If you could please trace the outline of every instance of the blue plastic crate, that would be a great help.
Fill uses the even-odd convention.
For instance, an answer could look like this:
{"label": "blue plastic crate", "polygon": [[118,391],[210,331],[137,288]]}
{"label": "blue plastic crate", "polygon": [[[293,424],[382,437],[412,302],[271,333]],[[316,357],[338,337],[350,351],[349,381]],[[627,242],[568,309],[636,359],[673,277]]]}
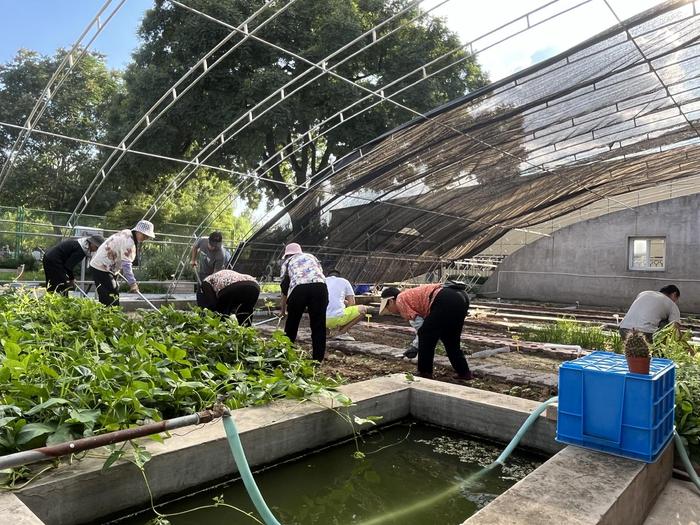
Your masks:
{"label": "blue plastic crate", "polygon": [[670,359],[652,358],[649,375],[630,373],[624,356],[608,352],[593,352],[585,357],[562,364],[559,369],[559,397],[558,404],[557,441],[584,447],[647,462],[654,462],[673,436],[674,408],[675,365]]}

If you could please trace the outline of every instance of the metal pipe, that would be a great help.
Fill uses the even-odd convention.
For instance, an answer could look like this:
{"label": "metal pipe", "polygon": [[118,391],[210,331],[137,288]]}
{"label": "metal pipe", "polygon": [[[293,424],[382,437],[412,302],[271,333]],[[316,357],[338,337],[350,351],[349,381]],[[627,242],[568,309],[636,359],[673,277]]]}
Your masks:
{"label": "metal pipe", "polygon": [[[137,290],[136,292],[138,296],[148,304],[153,310],[158,311],[160,310],[149,300],[139,291],[141,290]],[[115,274],[116,277],[120,278],[125,282],[128,284],[128,282],[125,277],[118,270]]]}
{"label": "metal pipe", "polygon": [[206,410],[190,415],[148,424],[139,427],[126,429],[66,442],[52,446],[41,447],[36,449],[0,456],[0,469],[12,468],[40,461],[49,460],[70,454],[101,447],[184,427],[211,422],[216,418],[222,417],[224,413],[223,407],[216,406],[211,410]]}

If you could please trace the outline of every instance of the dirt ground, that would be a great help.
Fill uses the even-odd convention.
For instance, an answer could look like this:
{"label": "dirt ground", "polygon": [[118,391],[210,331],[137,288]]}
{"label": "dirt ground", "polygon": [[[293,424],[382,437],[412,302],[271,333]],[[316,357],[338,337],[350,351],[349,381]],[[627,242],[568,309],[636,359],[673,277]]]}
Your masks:
{"label": "dirt ground", "polygon": [[[347,354],[328,348],[324,361],[321,365],[320,372],[327,376],[335,378],[340,375],[347,384],[396,373],[416,373],[416,365],[405,359],[376,357],[363,354]],[[434,379],[451,383],[468,385],[472,387],[539,401],[543,401],[554,395],[549,388],[534,386],[520,386],[485,378],[479,378],[466,383],[453,378],[454,372],[451,367],[443,367],[436,364],[434,370]],[[515,368],[543,372],[556,373],[561,362],[556,359],[534,355],[523,352],[511,352],[492,356],[480,361],[498,364]],[[414,338],[411,334],[382,329],[376,327],[359,325],[351,329],[350,334],[359,342],[371,342],[394,347],[400,351],[405,350]],[[382,317],[380,323],[405,327],[407,323],[391,316]],[[487,346],[471,345],[463,342],[462,347],[466,354],[489,348]],[[490,331],[495,335],[506,332],[504,327],[495,327]],[[444,355],[444,350],[440,342],[435,353]],[[308,320],[305,315],[300,327],[308,328]],[[484,323],[480,322],[482,330],[488,331],[488,322]]]}
{"label": "dirt ground", "polygon": [[[388,359],[364,355],[347,355],[338,351],[328,349],[320,370],[323,375],[335,378],[340,375],[346,383],[352,383],[396,373],[416,373],[415,365],[406,359]],[[488,379],[475,379],[467,383],[453,379],[454,370],[436,365],[434,371],[434,379],[445,382],[464,385],[475,388],[516,396],[538,401],[543,401],[551,397],[552,393],[547,389],[534,386],[525,387],[517,386]]]}

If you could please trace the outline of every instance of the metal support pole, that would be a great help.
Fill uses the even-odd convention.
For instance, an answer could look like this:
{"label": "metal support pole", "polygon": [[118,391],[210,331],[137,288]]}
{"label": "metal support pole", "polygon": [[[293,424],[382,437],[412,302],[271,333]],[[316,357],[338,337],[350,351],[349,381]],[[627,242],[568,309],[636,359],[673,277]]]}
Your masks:
{"label": "metal support pole", "polygon": [[216,418],[222,417],[224,411],[223,407],[216,406],[211,410],[206,410],[190,415],[162,421],[141,426],[80,439],[59,444],[11,454],[0,457],[0,469],[12,468],[40,461],[53,459],[66,455],[130,440],[172,430],[183,427],[211,422]]}
{"label": "metal support pole", "polygon": [[16,231],[15,242],[15,258],[19,264],[21,252],[22,235],[23,229],[23,224],[25,216],[25,211],[22,205],[17,208],[17,219],[15,231]]}

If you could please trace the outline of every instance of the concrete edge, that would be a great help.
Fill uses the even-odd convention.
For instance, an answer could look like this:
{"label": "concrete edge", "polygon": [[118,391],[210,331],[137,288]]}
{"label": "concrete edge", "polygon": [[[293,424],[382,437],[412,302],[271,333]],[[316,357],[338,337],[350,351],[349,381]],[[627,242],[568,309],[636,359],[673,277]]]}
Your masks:
{"label": "concrete edge", "polygon": [[572,446],[568,446],[467,520],[463,525],[520,525],[538,523],[561,523],[576,525],[635,525],[643,523],[656,498],[670,478],[673,452],[671,443],[656,463],[648,464]]}
{"label": "concrete edge", "polygon": [[2,523],[11,523],[14,525],[43,525],[42,521],[13,493],[5,492],[0,492],[0,518],[2,518]]}
{"label": "concrete edge", "polygon": [[[147,507],[150,503],[150,497],[140,472],[132,463],[121,461],[103,473],[102,468],[106,453],[98,451],[99,457],[91,457],[60,468],[39,479],[16,494],[42,521],[54,525],[74,525]],[[233,412],[249,464],[254,468],[274,463],[284,458],[352,436],[353,426],[330,409],[331,401],[303,402],[282,400],[263,407],[244,408]],[[182,429],[162,443],[147,439],[139,440],[153,456],[145,467],[148,480],[155,501],[234,476],[237,472],[221,422],[213,422],[199,427]],[[409,417],[409,385],[397,377],[385,377],[341,387],[341,391],[353,400],[353,405],[344,410],[350,416],[364,417],[382,414],[384,424]],[[0,513],[0,523],[5,523],[4,516]]]}
{"label": "concrete edge", "polygon": [[[526,419],[540,404],[539,402],[478,389],[431,380],[418,380],[411,387],[411,415],[418,420],[451,428],[469,434],[477,435],[505,443],[510,441]],[[550,454],[554,454],[563,449],[563,445],[555,441],[556,423],[542,414],[521,441],[521,446]],[[493,421],[499,421],[496,426]]]}
{"label": "concrete edge", "polygon": [[[668,446],[660,462],[650,465],[574,447],[565,447],[554,441],[556,422],[542,415],[522,441],[523,446],[557,454],[465,522],[471,525],[550,523],[592,524],[641,523],[671,475],[672,446]],[[382,415],[386,424],[411,416],[422,421],[504,442],[509,441],[529,413],[538,406],[538,402],[452,384],[422,379],[408,381],[402,373],[341,387],[341,391],[355,402],[347,411],[350,416]],[[0,499],[0,523],[22,523],[5,511],[13,508],[26,509],[31,519],[27,524],[71,525],[88,522],[149,506],[149,497],[138,468],[127,462],[122,462],[105,472],[100,471],[104,458],[92,457],[61,468],[18,492],[12,505],[3,507]],[[352,433],[350,425],[324,404],[282,400],[263,407],[241,409],[234,412],[248,460],[253,467],[259,467],[343,439]],[[142,440],[154,457],[147,465],[147,475],[156,500],[231,477],[236,473],[222,427],[219,423],[186,430],[161,444],[150,440]]]}

